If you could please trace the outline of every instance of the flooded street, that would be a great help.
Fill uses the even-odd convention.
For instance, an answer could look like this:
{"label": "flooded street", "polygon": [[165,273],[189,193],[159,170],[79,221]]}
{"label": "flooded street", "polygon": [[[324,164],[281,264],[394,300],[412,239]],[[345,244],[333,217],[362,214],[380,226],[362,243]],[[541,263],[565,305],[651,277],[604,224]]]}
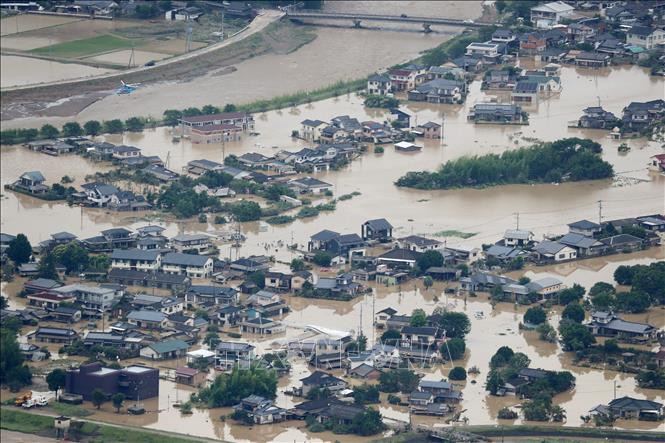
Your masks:
{"label": "flooded street", "polygon": [[[598,220],[598,200],[603,200],[603,220],[664,211],[665,203],[665,177],[648,171],[646,165],[649,157],[663,151],[658,144],[641,139],[625,141],[633,148],[627,154],[619,154],[616,148],[620,142],[608,139],[605,131],[586,131],[566,128],[566,122],[579,116],[582,108],[597,102],[597,95],[607,110],[617,113],[631,100],[650,100],[662,93],[665,82],[649,77],[640,67],[618,68],[602,73],[608,81],[597,82],[598,73],[567,67],[562,70],[563,93],[542,103],[531,114],[529,126],[474,126],[465,120],[470,106],[487,98],[474,81],[466,105],[435,105],[407,103],[401,107],[419,122],[444,120],[444,141],[425,140],[423,152],[412,154],[399,153],[387,146],[384,154],[367,153],[344,170],[321,173],[316,177],[334,184],[336,196],[359,190],[362,194],[350,200],[338,202],[338,210],[307,220],[300,220],[260,232],[258,223],[245,223],[242,231],[249,237],[240,254],[269,253],[288,261],[291,253],[284,249],[265,249],[268,243],[295,241],[304,245],[310,235],[324,228],[334,229],[338,232],[358,232],[364,219],[386,217],[395,227],[395,235],[432,234],[448,229],[477,234],[462,242],[477,245],[494,241],[508,228],[515,227],[515,212],[520,212],[520,227],[534,231],[539,239],[543,234],[563,232],[567,223],[583,218]],[[498,153],[516,146],[529,145],[522,137],[535,135],[545,140],[576,136],[593,138],[604,146],[603,157],[613,164],[620,176],[639,180],[635,184],[623,186],[607,181],[554,184],[500,186],[481,190],[475,189],[423,191],[395,187],[392,182],[409,170],[432,169],[444,161],[466,155]],[[347,114],[360,120],[383,120],[386,111],[363,108],[361,98],[350,95],[283,110],[256,115],[256,130],[260,135],[221,145],[193,145],[186,139],[174,145],[170,127],[105,137],[111,142],[135,145],[146,155],[170,156],[170,168],[178,172],[190,160],[204,158],[221,162],[224,155],[257,151],[270,156],[280,149],[295,150],[307,143],[289,137],[305,118],[329,119],[337,115]],[[123,214],[68,206],[62,202],[43,205],[40,201],[6,192],[2,201],[2,232],[24,232],[31,238],[41,239],[58,230],[65,230],[80,236],[91,236],[108,227],[126,225],[135,228],[146,223],[141,214]],[[2,183],[9,183],[24,171],[34,169],[44,162],[54,165],[52,171],[44,170],[47,180],[58,180],[70,166],[79,181],[85,174],[76,172],[77,165],[84,169],[97,166],[76,157],[49,158],[18,147],[2,149]],[[180,232],[220,229],[209,224],[164,222],[168,236]],[[47,230],[39,221],[45,217],[52,221]],[[626,85],[612,96],[614,83]],[[19,215],[30,210],[32,223]],[[450,237],[448,243],[461,243],[462,239]],[[222,247],[222,256],[229,256],[229,247]]]}
{"label": "flooded street", "polygon": [[[529,126],[474,125],[466,120],[471,106],[498,97],[480,90],[480,81],[473,82],[464,105],[437,105],[402,101],[400,108],[412,115],[412,126],[430,121],[444,124],[443,140],[415,140],[424,149],[416,153],[398,152],[388,143],[382,155],[369,150],[343,170],[318,173],[313,176],[333,184],[335,197],[357,191],[360,195],[337,203],[337,210],[284,225],[268,226],[263,222],[242,223],[240,228],[248,240],[238,249],[218,243],[222,259],[260,254],[275,256],[275,268],[286,270],[295,253],[283,245],[297,243],[304,250],[311,235],[326,228],[345,234],[359,232],[363,221],[385,217],[394,227],[394,238],[415,234],[434,236],[447,243],[479,246],[499,240],[506,229],[514,228],[519,212],[519,228],[534,231],[536,239],[566,232],[568,223],[582,219],[598,221],[601,200],[603,221],[665,212],[665,176],[646,169],[650,157],[665,152],[661,143],[641,139],[611,140],[605,131],[567,128],[567,122],[579,118],[583,108],[599,104],[618,116],[630,101],[646,101],[665,97],[665,81],[634,65],[590,71],[565,65],[560,74],[563,91],[528,110]],[[243,335],[242,340],[255,344],[257,354],[276,350],[302,334],[307,325],[365,334],[371,347],[383,332],[373,328],[374,313],[389,307],[404,315],[419,307],[429,314],[439,307],[468,314],[472,324],[463,360],[415,370],[431,380],[447,379],[451,366],[477,367],[481,373],[456,384],[464,396],[457,409],[470,425],[519,425],[523,420],[506,421],[495,418],[500,408],[520,405],[517,396],[493,397],[484,388],[491,355],[503,345],[529,356],[532,368],[571,371],[577,380],[573,390],[554,396],[554,402],[566,410],[565,426],[587,426],[580,417],[597,405],[626,394],[665,403],[665,391],[638,388],[633,374],[575,366],[572,353],[564,353],[559,344],[540,341],[536,332],[517,328],[528,307],[504,302],[493,306],[485,292],[475,297],[443,292],[458,284],[437,282],[428,290],[418,278],[400,286],[369,285],[373,291],[347,302],[283,296],[291,310],[281,318],[287,332],[274,336]],[[450,37],[443,33],[426,35],[410,32],[317,28],[317,39],[289,54],[267,54],[241,62],[232,73],[201,77],[185,83],[151,85],[124,96],[112,95],[92,104],[75,117],[79,122],[143,115],[159,116],[167,108],[245,102],[359,77],[412,57]],[[566,137],[592,138],[603,145],[603,158],[615,166],[616,180],[553,184],[496,186],[484,189],[421,190],[398,188],[392,182],[409,171],[433,170],[446,161],[464,156],[497,153],[531,144],[534,138],[549,141]],[[102,136],[97,139],[140,147],[143,155],[159,155],[171,170],[181,173],[188,161],[202,158],[222,162],[226,155],[259,152],[269,157],[282,149],[295,151],[311,144],[289,136],[304,119],[328,120],[339,115],[384,122],[386,110],[364,108],[361,96],[350,94],[288,109],[255,114],[255,135],[224,144],[192,144],[188,139],[173,141],[180,128],[159,127],[139,133]],[[91,419],[237,442],[336,441],[365,442],[376,438],[308,432],[302,420],[247,428],[224,418],[232,408],[194,409],[192,415],[184,415],[172,404],[186,401],[195,389],[162,379],[159,397],[140,402],[148,412],[143,416],[118,415],[109,402],[93,412]],[[63,230],[85,239],[111,227],[137,228],[149,224],[162,225],[168,238],[180,233],[229,231],[233,226],[182,220],[160,212],[126,213],[47,202],[3,189],[0,198],[0,232],[11,234],[25,233],[33,245]],[[80,187],[86,175],[110,170],[112,166],[71,155],[52,157],[17,146],[2,146],[0,153],[0,184],[13,183],[23,172],[40,170],[51,185],[66,175],[74,179],[72,186]],[[578,283],[588,289],[598,281],[613,282],[613,274],[619,265],[648,264],[665,259],[665,245],[642,251],[546,266],[532,266],[506,274],[514,278],[555,276],[569,286]],[[482,13],[479,2],[376,2],[372,2],[371,13],[425,15],[475,19]],[[314,371],[304,360],[294,359],[291,372],[279,380],[276,404],[287,409],[302,400],[283,393]],[[444,418],[409,415],[408,409],[383,402],[378,407],[387,419],[445,427]],[[665,328],[665,308],[656,307],[643,314],[621,315],[626,319]],[[27,58],[7,64],[2,56],[3,87],[6,69],[19,69],[8,73],[14,80],[25,69],[26,82],[35,81],[42,68],[26,69]],[[25,279],[17,278],[0,286],[12,309],[23,308],[27,299],[16,297]],[[3,128],[60,124],[72,118],[41,118],[3,122]],[[367,2],[326,2],[326,9],[337,12],[367,11]],[[618,420],[614,426],[623,429],[662,430],[662,423]],[[164,377],[180,361],[147,362],[160,369]],[[548,311],[548,321],[556,328],[563,310],[557,306]],[[121,62],[124,52],[98,56],[98,60]],[[78,65],[63,65],[80,75],[84,72]],[[630,152],[618,153],[620,143],[628,143]],[[134,54],[146,59],[160,55],[147,52]],[[452,235],[449,231],[470,234],[466,240]],[[133,191],[141,191],[143,185],[133,184]],[[524,59],[523,66],[538,66]]]}

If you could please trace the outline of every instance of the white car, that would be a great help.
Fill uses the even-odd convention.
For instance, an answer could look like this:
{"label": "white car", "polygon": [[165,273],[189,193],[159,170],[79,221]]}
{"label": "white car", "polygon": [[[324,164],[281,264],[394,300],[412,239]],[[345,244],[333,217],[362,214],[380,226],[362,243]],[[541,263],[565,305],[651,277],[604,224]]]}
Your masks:
{"label": "white car", "polygon": [[462,22],[468,24],[473,24],[475,23],[474,20],[470,19],[466,19]]}

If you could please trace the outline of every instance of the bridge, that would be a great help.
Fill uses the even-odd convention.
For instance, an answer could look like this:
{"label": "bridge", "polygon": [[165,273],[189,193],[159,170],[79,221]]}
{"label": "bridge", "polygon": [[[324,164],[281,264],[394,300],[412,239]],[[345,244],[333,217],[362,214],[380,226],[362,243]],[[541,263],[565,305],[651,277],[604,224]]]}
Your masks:
{"label": "bridge", "polygon": [[335,13],[317,12],[295,11],[287,11],[286,17],[294,21],[301,21],[309,19],[313,19],[334,20],[351,22],[355,28],[362,28],[362,22],[367,22],[371,21],[378,22],[394,22],[416,24],[421,24],[425,33],[432,32],[431,25],[457,26],[462,27],[478,28],[494,26],[498,23],[484,22],[476,22],[472,20],[451,19],[443,18],[409,16],[405,14],[398,16],[357,13]]}

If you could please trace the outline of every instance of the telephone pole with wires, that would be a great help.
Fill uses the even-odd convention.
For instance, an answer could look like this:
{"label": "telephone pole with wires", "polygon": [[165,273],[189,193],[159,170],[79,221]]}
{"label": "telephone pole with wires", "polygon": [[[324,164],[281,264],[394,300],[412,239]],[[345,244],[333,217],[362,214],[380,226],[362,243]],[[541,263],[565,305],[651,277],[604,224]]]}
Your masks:
{"label": "telephone pole with wires", "polygon": [[514,214],[516,218],[516,230],[519,230],[519,220],[520,214],[519,212],[515,212]]}
{"label": "telephone pole with wires", "polygon": [[598,200],[597,202],[598,204],[598,222],[599,226],[602,225],[602,200]]}

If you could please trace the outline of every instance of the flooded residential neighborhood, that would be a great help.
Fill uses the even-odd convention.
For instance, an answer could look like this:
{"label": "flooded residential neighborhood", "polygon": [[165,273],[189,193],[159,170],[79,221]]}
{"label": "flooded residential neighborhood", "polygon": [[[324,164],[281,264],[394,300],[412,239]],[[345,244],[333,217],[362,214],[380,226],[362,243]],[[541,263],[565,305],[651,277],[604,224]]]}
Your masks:
{"label": "flooded residential neighborhood", "polygon": [[0,241],[2,265],[2,439],[63,438],[76,441],[145,441],[167,436],[173,441],[296,442],[436,441],[607,440],[663,441],[665,430],[665,7],[654,1],[619,2],[409,1],[343,2],[323,1],[293,2],[1,2],[2,134],[0,141]]}

